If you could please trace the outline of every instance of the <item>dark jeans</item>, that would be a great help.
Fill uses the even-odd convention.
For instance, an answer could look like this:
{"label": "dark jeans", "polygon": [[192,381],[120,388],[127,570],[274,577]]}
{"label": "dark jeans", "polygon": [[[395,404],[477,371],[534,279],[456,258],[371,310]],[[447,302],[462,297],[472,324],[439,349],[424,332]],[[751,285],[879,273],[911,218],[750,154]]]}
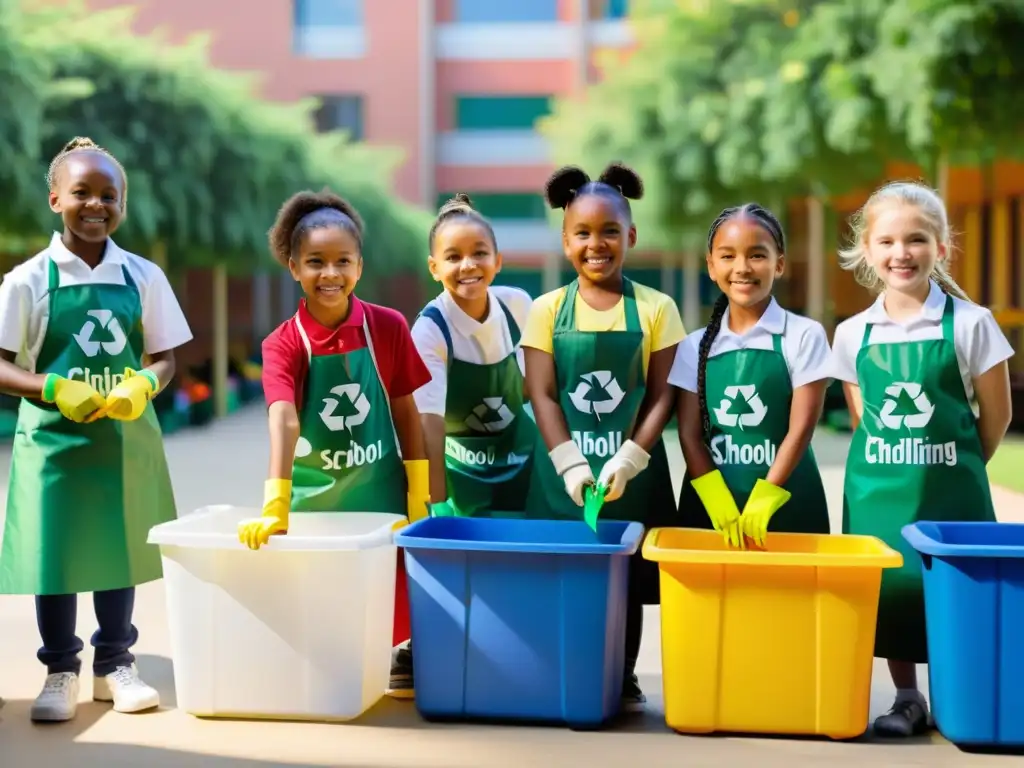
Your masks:
{"label": "dark jeans", "polygon": [[[135,660],[129,649],[137,642],[138,632],[132,623],[135,587],[94,593],[93,599],[95,614],[99,629],[92,635],[91,643],[94,648],[93,672],[97,676],[106,676],[121,666],[130,666]],[[76,634],[78,594],[35,596],[37,623],[43,644],[37,655],[38,661],[47,666],[48,674],[67,672],[79,673],[81,668],[80,652],[85,648],[83,642]]]}
{"label": "dark jeans", "polygon": [[641,596],[631,591],[628,597],[627,603],[624,674],[627,679],[633,674],[638,657],[642,638],[643,622],[643,601]]}

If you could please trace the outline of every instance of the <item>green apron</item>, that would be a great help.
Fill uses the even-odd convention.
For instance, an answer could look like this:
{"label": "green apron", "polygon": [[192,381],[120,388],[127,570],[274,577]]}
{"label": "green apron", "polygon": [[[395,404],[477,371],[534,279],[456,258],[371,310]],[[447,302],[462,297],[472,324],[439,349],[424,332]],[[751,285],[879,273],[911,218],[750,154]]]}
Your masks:
{"label": "green apron", "polygon": [[[626,331],[585,332],[577,330],[575,304],[578,291],[578,280],[570,284],[555,319],[553,331],[553,351],[560,405],[571,436],[584,453],[596,479],[605,464],[632,435],[646,390],[643,361],[643,331],[641,326],[632,281],[623,278],[623,296]],[[635,521],[651,528],[677,524],[676,503],[663,439],[659,438],[651,450],[649,466],[629,482],[622,497],[603,505],[601,519]],[[583,511],[566,493],[564,483],[554,467],[543,439],[538,433],[527,507],[530,516],[583,521]],[[646,604],[659,603],[658,567],[656,563],[644,560],[638,550],[631,567],[631,577]]]}
{"label": "green apron", "polygon": [[465,516],[522,517],[524,512],[537,430],[531,412],[524,404],[523,378],[516,355],[520,339],[520,328],[506,305],[492,296],[501,308],[508,324],[512,353],[495,364],[475,364],[455,358],[450,330],[440,310],[435,306],[428,306],[422,314],[437,325],[446,341],[448,353],[448,372],[445,408],[445,460],[448,494],[458,512]]}
{"label": "green apron", "polygon": [[[757,480],[766,478],[779,447],[789,432],[792,395],[791,379],[782,348],[783,334],[773,334],[773,350],[743,349],[714,356],[706,361],[706,392],[711,428],[708,438],[709,453],[742,511]],[[792,494],[791,499],[772,516],[769,531],[829,534],[830,527],[826,496],[813,451],[810,445],[783,487]],[[713,527],[703,504],[690,482],[688,471],[684,477],[680,503],[681,526],[708,529]]]}
{"label": "green apron", "polygon": [[297,313],[294,321],[309,355],[309,368],[300,419],[300,433],[293,466],[292,510],[296,512],[376,512],[405,515],[407,511],[407,479],[393,422],[386,390],[380,378],[371,336],[364,313],[363,327],[367,347],[340,354],[314,355],[308,336]]}
{"label": "green apron", "polygon": [[[177,517],[160,427],[151,404],[136,421],[121,421],[104,418],[90,424],[77,424],[63,417],[54,405],[22,399],[14,441],[3,542],[0,554],[0,593],[50,595],[114,590],[133,586],[162,578],[159,548],[146,544],[149,528]],[[35,370],[87,381],[104,396],[122,380],[125,367],[141,369],[144,349],[140,295],[126,268],[122,267],[125,284],[90,284],[61,286],[58,266],[49,260],[49,318]]]}
{"label": "green apron", "polygon": [[869,345],[872,324],[866,326],[856,365],[863,403],[863,416],[850,444],[845,476],[843,533],[876,536],[903,555],[903,568],[883,570],[875,646],[876,657],[919,663],[928,663],[920,555],[902,538],[901,527],[919,521],[995,521],[995,514],[976,420],[965,392],[954,345],[954,299],[947,297],[942,320],[942,339]]}

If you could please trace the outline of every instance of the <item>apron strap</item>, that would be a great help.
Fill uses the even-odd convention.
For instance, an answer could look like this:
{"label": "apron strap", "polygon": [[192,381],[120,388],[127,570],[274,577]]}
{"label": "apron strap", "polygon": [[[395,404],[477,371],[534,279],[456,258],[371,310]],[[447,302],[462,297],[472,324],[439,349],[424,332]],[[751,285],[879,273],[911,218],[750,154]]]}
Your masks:
{"label": "apron strap", "polygon": [[438,327],[444,338],[447,349],[447,358],[449,362],[453,359],[453,343],[450,330],[440,310],[435,305],[430,305],[421,312],[421,316],[430,320]]}
{"label": "apron strap", "polygon": [[943,339],[948,342],[955,345],[954,326],[954,301],[953,296],[947,294],[942,317],[942,329]]}
{"label": "apron strap", "polygon": [[505,316],[509,332],[512,349],[514,353],[516,347],[519,343],[521,338],[521,329],[507,305],[497,297],[495,298]]}
{"label": "apron strap", "polygon": [[[568,285],[565,289],[566,293],[555,320],[554,333],[571,332],[577,330],[575,304],[578,291],[578,278]],[[642,332],[642,327],[639,316],[633,282],[627,278],[623,277],[622,293],[624,305],[626,332]]]}
{"label": "apron strap", "polygon": [[[52,292],[60,287],[60,274],[59,269],[55,261],[51,258],[48,259],[48,292]],[[121,268],[125,286],[137,291],[137,284],[131,276],[129,271],[126,265],[122,265]]]}
{"label": "apron strap", "polygon": [[866,322],[864,332],[862,337],[861,348],[868,346],[869,340],[873,326],[874,325]]}

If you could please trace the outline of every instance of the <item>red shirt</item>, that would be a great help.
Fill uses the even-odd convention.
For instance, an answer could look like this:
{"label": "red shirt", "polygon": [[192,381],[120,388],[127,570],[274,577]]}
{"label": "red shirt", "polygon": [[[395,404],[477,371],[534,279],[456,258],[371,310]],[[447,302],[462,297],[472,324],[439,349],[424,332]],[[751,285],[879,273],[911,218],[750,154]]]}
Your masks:
{"label": "red shirt", "polygon": [[[347,319],[336,329],[329,329],[314,319],[307,310],[305,299],[300,302],[298,313],[315,355],[344,353],[366,347],[361,325],[365,313],[381,378],[391,400],[407,396],[431,380],[431,376],[414,345],[407,321],[395,310],[359,300],[351,295],[351,310]],[[262,343],[263,364],[262,379],[267,405],[280,401],[292,402],[301,409],[308,366],[307,351],[292,316],[271,333]]]}

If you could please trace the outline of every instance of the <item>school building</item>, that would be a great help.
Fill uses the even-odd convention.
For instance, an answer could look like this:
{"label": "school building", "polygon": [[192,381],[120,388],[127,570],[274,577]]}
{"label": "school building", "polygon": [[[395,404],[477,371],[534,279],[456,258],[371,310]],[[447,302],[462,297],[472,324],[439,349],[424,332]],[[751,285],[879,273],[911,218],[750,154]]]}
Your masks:
{"label": "school building", "polygon": [[[397,195],[431,210],[456,191],[467,192],[493,222],[506,264],[499,281],[521,286],[535,295],[561,284],[571,273],[561,251],[559,231],[551,225],[540,192],[553,163],[546,142],[535,129],[536,120],[548,113],[553,98],[579,92],[600,75],[596,63],[608,51],[628,52],[633,43],[624,0],[261,0],[257,12],[251,0],[88,0],[94,8],[130,4],[138,6],[137,28],[143,32],[159,27],[178,40],[200,31],[210,34],[212,63],[223,68],[262,72],[265,97],[287,101],[314,95],[324,102],[316,121],[321,129],[342,129],[368,144],[401,147],[406,155],[393,180]],[[949,202],[960,248],[953,272],[971,296],[1002,311],[1024,305],[1021,201],[1024,197],[1024,166],[1000,162],[988,171],[953,169],[948,178]],[[872,298],[835,264],[835,244],[846,235],[845,219],[867,196],[859,193],[819,205],[811,201],[793,201],[783,213],[790,245],[788,276],[777,292],[787,306],[822,319],[827,327],[865,307]],[[636,254],[631,256],[629,274],[677,298],[689,327],[698,326],[715,292],[703,269],[703,254]],[[231,280],[231,337],[236,349],[249,346],[294,309],[295,287],[287,275]],[[211,328],[209,274],[195,273],[177,282],[198,340],[187,353],[190,360],[208,359]],[[426,298],[403,288],[387,299],[408,314],[414,313]],[[889,177],[920,177],[917,169],[893,166]]]}

